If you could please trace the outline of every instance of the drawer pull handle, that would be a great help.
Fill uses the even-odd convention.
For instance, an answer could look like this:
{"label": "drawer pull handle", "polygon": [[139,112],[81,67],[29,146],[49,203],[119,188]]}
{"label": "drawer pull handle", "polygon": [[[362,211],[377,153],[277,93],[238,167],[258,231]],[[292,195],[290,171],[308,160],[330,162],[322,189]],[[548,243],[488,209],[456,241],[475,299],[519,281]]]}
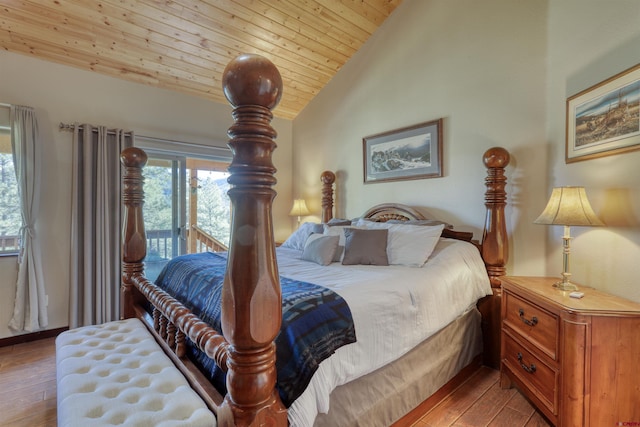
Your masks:
{"label": "drawer pull handle", "polygon": [[535,364],[531,364],[528,366],[522,362],[523,357],[521,353],[519,352],[517,355],[518,360],[521,366],[526,372],[531,373],[535,373],[536,369],[536,368]]}
{"label": "drawer pull handle", "polygon": [[521,321],[529,326],[533,326],[537,325],[538,321],[537,317],[533,316],[531,319],[531,320],[525,318],[524,315],[524,311],[523,309],[519,309],[519,314]]}

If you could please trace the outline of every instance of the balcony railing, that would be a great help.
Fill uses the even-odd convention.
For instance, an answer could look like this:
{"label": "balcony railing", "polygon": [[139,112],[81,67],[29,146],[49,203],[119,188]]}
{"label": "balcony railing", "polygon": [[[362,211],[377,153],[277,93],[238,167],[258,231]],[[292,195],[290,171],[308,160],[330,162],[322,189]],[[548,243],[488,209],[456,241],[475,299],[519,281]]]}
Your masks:
{"label": "balcony railing", "polygon": [[[156,257],[163,259],[168,259],[172,257],[173,249],[173,238],[171,230],[146,230],[147,240],[147,254]],[[228,250],[227,246],[196,225],[192,225],[189,235],[189,243],[188,247],[189,253],[196,253],[205,251],[222,252]],[[19,249],[20,237],[17,235],[0,235],[0,253],[7,252],[17,252]]]}
{"label": "balcony railing", "polygon": [[146,230],[147,244],[147,258],[152,258],[168,259],[172,258],[173,248],[172,250],[173,240],[173,235],[171,230]]}
{"label": "balcony railing", "polygon": [[224,252],[228,250],[228,247],[205,231],[196,225],[192,225],[189,236],[189,253],[197,253],[206,251],[219,252]]}
{"label": "balcony railing", "polygon": [[19,251],[20,240],[20,236],[16,235],[0,235],[0,253],[7,253],[7,252],[11,253]]}
{"label": "balcony railing", "polygon": [[[148,258],[170,259],[173,253],[173,236],[171,230],[146,230],[147,240],[147,254]],[[196,225],[192,225],[188,238],[188,253],[197,253],[206,251],[219,252],[228,251],[227,246]]]}

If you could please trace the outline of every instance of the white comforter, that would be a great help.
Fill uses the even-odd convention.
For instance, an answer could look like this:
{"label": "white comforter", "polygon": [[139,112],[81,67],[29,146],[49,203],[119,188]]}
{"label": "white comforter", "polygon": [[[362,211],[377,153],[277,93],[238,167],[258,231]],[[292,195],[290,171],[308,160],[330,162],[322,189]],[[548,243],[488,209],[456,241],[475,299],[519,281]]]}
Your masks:
{"label": "white comforter", "polygon": [[482,297],[492,292],[484,264],[477,249],[472,244],[450,239],[441,239],[425,265],[420,268],[397,266],[344,266],[339,263],[322,266],[300,259],[301,252],[285,248],[277,248],[279,272],[282,276],[324,286],[340,294],[348,303],[354,320],[357,342],[342,347],[333,355],[321,363],[304,393],[290,406],[288,414],[290,425],[296,427],[306,427],[312,425],[318,413],[327,413],[329,409],[329,395],[333,389],[379,368],[403,355],[465,312]]}

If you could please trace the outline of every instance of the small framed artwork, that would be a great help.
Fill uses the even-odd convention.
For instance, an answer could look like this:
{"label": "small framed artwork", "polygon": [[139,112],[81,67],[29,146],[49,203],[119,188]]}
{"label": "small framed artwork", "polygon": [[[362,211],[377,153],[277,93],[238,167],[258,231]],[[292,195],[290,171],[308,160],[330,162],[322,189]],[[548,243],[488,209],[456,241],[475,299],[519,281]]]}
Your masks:
{"label": "small framed artwork", "polygon": [[369,183],[442,177],[442,149],[443,133],[442,129],[443,119],[440,119],[374,135],[363,138],[364,182]]}
{"label": "small framed artwork", "polygon": [[579,93],[567,99],[566,150],[566,164],[640,149],[640,64],[633,67]]}

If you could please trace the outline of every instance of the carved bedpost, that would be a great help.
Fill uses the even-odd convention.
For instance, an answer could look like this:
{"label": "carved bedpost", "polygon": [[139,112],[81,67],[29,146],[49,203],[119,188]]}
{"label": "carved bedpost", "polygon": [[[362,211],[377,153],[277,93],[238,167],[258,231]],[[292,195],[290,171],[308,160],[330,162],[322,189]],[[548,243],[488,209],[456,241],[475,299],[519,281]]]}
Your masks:
{"label": "carved bedpost", "polygon": [[326,223],[333,218],[333,184],[336,178],[335,174],[331,171],[325,171],[321,174],[322,190],[322,223]]}
{"label": "carved bedpost", "polygon": [[508,258],[508,239],[505,218],[506,194],[505,188],[506,182],[504,171],[510,160],[510,155],[504,148],[494,147],[484,152],[483,161],[488,170],[485,182],[487,188],[485,194],[486,217],[482,245],[482,254],[493,289],[493,296],[484,298],[479,302],[478,307],[482,314],[483,342],[484,347],[483,360],[485,365],[498,369],[500,356],[500,324],[502,291],[500,285],[499,277],[506,274],[506,265]]}
{"label": "carved bedpost", "polygon": [[484,163],[488,170],[488,175],[485,180],[487,189],[485,194],[486,218],[483,236],[482,253],[491,281],[492,287],[500,287],[498,277],[505,275],[508,256],[508,241],[505,218],[506,195],[505,186],[507,181],[503,171],[511,159],[508,151],[500,147],[495,147],[486,151],[483,158]]}
{"label": "carved bedpost", "polygon": [[147,161],[147,155],[142,149],[131,147],[124,150],[121,154],[121,162],[124,167],[122,182],[122,199],[124,207],[122,241],[122,271],[121,304],[121,318],[130,318],[135,316],[133,305],[135,288],[131,283],[131,276],[143,273],[143,261],[146,255],[146,237],[142,212],[144,197],[142,185],[143,184],[142,169]]}
{"label": "carved bedpost", "polygon": [[224,71],[222,80],[225,96],[234,108],[233,115],[235,122],[229,129],[230,140],[228,144],[233,154],[228,181],[232,186],[228,193],[232,203],[232,222],[227,267],[222,294],[222,332],[230,344],[227,379],[228,392],[218,415],[218,425],[259,426],[287,426],[286,411],[276,390],[275,347],[274,340],[280,329],[282,313],[281,292],[276,261],[272,217],[272,203],[276,193],[272,188],[276,182],[272,160],[276,134],[270,123],[273,116],[271,111],[279,102],[282,92],[282,79],[276,67],[269,60],[257,55],[246,54],[239,56],[229,63]]}

